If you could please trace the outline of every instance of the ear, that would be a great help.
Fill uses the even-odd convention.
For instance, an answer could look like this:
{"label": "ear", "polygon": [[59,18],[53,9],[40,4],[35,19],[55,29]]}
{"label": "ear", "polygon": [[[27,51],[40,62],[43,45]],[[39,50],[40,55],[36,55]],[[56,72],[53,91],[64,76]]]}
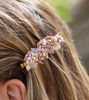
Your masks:
{"label": "ear", "polygon": [[4,84],[0,85],[0,97],[1,99],[0,100],[26,100],[26,89],[23,83],[19,80],[15,79],[12,79],[8,81]]}

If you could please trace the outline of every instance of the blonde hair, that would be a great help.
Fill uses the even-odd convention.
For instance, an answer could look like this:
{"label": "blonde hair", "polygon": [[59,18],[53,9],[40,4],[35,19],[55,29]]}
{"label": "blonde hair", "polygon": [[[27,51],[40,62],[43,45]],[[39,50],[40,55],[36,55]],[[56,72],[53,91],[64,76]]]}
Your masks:
{"label": "blonde hair", "polygon": [[[47,4],[40,0],[28,0],[24,1],[20,0],[0,0],[0,82],[5,82],[11,79],[18,79],[22,81],[25,85],[27,90],[27,95],[26,100],[89,100],[89,80],[87,72],[85,70],[79,60],[77,52],[74,46],[73,42],[69,33],[68,30],[57,16],[51,9]],[[31,69],[28,73],[25,68],[23,70],[20,66],[20,63],[23,62],[24,57],[28,51],[29,50],[34,47],[36,47],[36,45],[39,41],[41,39],[47,36],[52,35],[52,36],[57,34],[58,32],[62,32],[61,33],[64,38],[66,42],[65,43],[59,51],[55,51],[54,55],[49,55],[49,59],[45,60],[43,64],[39,64],[38,68]]]}

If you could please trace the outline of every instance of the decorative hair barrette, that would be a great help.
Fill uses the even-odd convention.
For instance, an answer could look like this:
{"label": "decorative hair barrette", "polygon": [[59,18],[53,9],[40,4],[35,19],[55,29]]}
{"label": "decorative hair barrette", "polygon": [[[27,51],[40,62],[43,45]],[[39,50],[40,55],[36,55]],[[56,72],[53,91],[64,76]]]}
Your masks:
{"label": "decorative hair barrette", "polygon": [[46,59],[48,59],[48,54],[52,54],[55,50],[59,50],[61,48],[61,44],[65,42],[63,37],[60,35],[59,36],[59,32],[57,35],[53,36],[48,36],[45,38],[41,40],[37,43],[37,48],[31,48],[30,52],[29,50],[28,52],[25,56],[24,61],[23,65],[22,63],[21,66],[22,68],[26,67],[27,71],[28,71],[32,68],[38,67],[36,66],[40,63],[43,64],[43,60]]}

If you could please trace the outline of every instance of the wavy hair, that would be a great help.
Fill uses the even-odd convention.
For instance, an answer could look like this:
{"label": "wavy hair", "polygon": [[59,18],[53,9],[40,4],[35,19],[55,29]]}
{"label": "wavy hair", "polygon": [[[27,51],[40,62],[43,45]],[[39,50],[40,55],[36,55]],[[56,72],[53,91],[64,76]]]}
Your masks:
{"label": "wavy hair", "polygon": [[[89,80],[88,75],[81,62],[79,59],[78,54],[72,40],[70,33],[68,29],[53,11],[47,4],[40,0],[0,0],[0,82],[5,82],[11,79],[18,79],[22,81],[25,85],[27,90],[27,93],[26,100],[89,100]],[[38,68],[31,69],[28,73],[25,68],[23,70],[20,66],[20,63],[24,61],[23,60],[26,54],[31,48],[36,47],[36,45],[39,41],[47,36],[53,36],[57,34],[58,32],[62,32],[61,33],[64,38],[66,42],[65,43],[59,51],[55,51],[55,53],[51,55],[49,55],[49,59],[45,60],[43,65],[39,64]]]}

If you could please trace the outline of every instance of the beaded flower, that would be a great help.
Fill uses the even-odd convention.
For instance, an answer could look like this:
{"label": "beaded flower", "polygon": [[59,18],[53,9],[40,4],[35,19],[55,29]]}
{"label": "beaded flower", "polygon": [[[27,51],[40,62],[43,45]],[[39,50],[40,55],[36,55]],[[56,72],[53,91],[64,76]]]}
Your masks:
{"label": "beaded flower", "polygon": [[54,36],[48,36],[45,38],[41,40],[37,43],[37,48],[31,48],[30,52],[29,50],[24,59],[24,63],[22,64],[21,65],[22,68],[26,67],[26,68],[28,72],[31,68],[38,67],[36,66],[40,63],[43,64],[43,60],[46,59],[48,59],[48,54],[52,54],[55,50],[59,50],[61,48],[61,44],[65,42],[63,37],[58,34]]}

